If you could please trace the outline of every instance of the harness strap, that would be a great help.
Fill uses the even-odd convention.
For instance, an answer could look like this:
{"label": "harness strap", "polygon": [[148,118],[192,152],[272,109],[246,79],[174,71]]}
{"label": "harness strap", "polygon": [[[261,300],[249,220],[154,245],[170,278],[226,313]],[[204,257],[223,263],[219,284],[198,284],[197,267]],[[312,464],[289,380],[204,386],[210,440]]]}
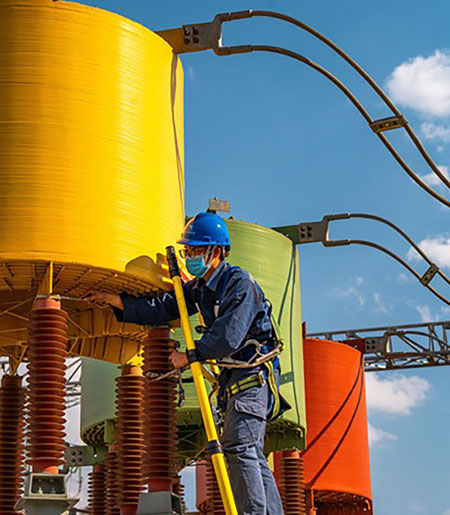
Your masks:
{"label": "harness strap", "polygon": [[[258,374],[252,375],[239,380],[225,388],[225,399],[227,400],[232,396],[256,386],[263,387],[266,383],[265,373],[261,370]],[[275,378],[273,363],[271,360],[264,363],[267,374],[267,382],[270,390],[273,396],[273,404],[270,415],[268,419],[270,421],[276,418],[280,412],[280,397]]]}
{"label": "harness strap", "polygon": [[267,376],[268,384],[274,398],[274,402],[270,416],[270,420],[275,419],[278,415],[280,411],[280,397],[279,390],[276,383],[274,371],[273,361],[268,361],[264,363],[264,365],[267,371]]}
{"label": "harness strap", "polygon": [[228,398],[236,394],[247,390],[255,386],[264,386],[266,382],[263,371],[260,371],[259,373],[239,380],[227,387],[225,390],[226,395]]}

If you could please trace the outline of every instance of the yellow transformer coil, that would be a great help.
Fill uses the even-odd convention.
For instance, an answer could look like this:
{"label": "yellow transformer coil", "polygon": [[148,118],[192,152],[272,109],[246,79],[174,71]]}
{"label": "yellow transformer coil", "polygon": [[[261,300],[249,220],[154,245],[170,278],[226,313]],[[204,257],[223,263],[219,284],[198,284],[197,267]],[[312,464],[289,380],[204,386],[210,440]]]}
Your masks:
{"label": "yellow transformer coil", "polygon": [[[76,3],[48,0],[1,0],[0,7],[0,309],[24,302],[12,311],[20,317],[30,308],[27,299],[32,299],[46,280],[53,284],[53,293],[76,297],[93,287],[106,290],[141,293],[164,289],[169,285],[163,257],[165,247],[179,239],[184,223],[183,124],[183,74],[180,61],[166,42],[147,28],[113,13]],[[97,320],[98,330],[92,332],[92,319],[78,320],[78,336],[105,336],[105,331],[119,339],[126,333],[124,327],[101,318]],[[20,318],[0,313],[0,346],[25,339]],[[102,358],[93,351],[87,354]]]}

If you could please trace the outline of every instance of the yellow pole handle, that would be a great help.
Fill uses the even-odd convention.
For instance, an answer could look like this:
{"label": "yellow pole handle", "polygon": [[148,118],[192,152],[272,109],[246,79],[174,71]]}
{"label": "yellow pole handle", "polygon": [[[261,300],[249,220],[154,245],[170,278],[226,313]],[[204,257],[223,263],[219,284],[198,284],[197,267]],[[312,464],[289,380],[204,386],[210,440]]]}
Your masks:
{"label": "yellow pole handle", "polygon": [[[198,398],[203,421],[208,441],[208,446],[210,453],[212,462],[217,480],[226,515],[237,515],[237,511],[229,479],[224,455],[221,450],[204,380],[201,364],[197,361],[192,361],[190,366]],[[181,324],[184,332],[187,347],[188,351],[195,351],[195,345],[189,320],[181,279],[179,268],[175,252],[174,247],[170,246],[166,248],[169,270],[173,283],[180,315]]]}

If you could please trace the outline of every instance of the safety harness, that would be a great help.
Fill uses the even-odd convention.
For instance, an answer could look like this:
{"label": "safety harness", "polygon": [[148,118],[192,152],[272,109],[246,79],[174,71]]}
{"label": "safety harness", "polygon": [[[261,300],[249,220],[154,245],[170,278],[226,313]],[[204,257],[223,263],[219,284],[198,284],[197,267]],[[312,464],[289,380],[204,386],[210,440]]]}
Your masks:
{"label": "safety harness", "polygon": [[[290,406],[285,399],[281,396],[276,382],[274,362],[276,360],[283,349],[283,341],[280,336],[279,329],[271,313],[271,322],[272,326],[273,340],[261,342],[253,338],[246,337],[242,345],[228,357],[213,362],[221,368],[231,369],[238,368],[253,368],[263,365],[264,369],[253,375],[241,379],[225,388],[224,395],[225,404],[231,396],[249,389],[256,386],[263,387],[267,382],[273,397],[272,407],[267,421],[272,421],[279,417],[283,412],[290,408]],[[219,316],[220,305],[230,276],[233,271],[240,268],[237,266],[230,266],[221,281],[214,308],[215,319]],[[204,327],[199,332],[207,331],[209,329]],[[263,299],[269,304],[268,299]],[[200,312],[198,304],[197,305],[198,311]]]}

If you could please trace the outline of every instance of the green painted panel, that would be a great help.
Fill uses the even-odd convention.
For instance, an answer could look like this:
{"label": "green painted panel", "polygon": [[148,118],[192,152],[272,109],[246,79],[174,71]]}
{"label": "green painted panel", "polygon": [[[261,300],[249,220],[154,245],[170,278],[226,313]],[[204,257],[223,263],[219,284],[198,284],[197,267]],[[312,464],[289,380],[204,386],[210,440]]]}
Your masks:
{"label": "green painted panel", "polygon": [[99,360],[87,358],[82,358],[81,381],[81,436],[88,444],[99,443],[97,440],[93,442],[90,430],[96,428],[99,424],[103,425],[105,421],[115,419],[115,389],[116,387],[115,378],[120,375],[120,369],[118,365],[104,362]]}
{"label": "green painted panel", "polygon": [[[273,305],[275,317],[279,324],[285,343],[285,349],[281,356],[281,392],[294,407],[268,428],[267,450],[295,447],[304,448],[306,424],[305,413],[303,365],[301,325],[300,282],[297,249],[291,241],[280,233],[258,225],[234,220],[227,220],[232,242],[231,252],[228,261],[249,271],[256,279]],[[95,422],[99,423],[114,416],[112,375],[119,373],[116,366],[87,359],[83,364],[83,377],[88,372],[83,382],[88,384],[86,393],[82,397],[82,417],[82,430]],[[178,413],[178,424],[183,454],[190,458],[194,457],[204,443],[203,431],[198,431],[202,424],[194,387],[192,383],[185,383],[186,401]],[[184,346],[184,338],[182,332],[179,328],[172,336]],[[103,375],[98,366],[104,367],[106,380],[100,379]],[[198,317],[193,317],[192,326],[199,325]],[[89,370],[95,366],[95,373]]]}
{"label": "green painted panel", "polygon": [[[283,417],[269,427],[268,433],[267,450],[294,447],[303,448],[306,428],[303,364],[303,352],[301,328],[300,282],[297,249],[290,239],[275,231],[255,224],[232,220],[226,220],[232,243],[230,256],[227,260],[234,265],[238,265],[251,273],[272,303],[275,317],[280,327],[285,344],[285,348],[281,356],[281,392],[293,408],[284,414]],[[179,414],[179,423],[191,426],[193,421],[200,423],[200,415],[194,385],[186,384],[186,401]],[[180,328],[174,332],[174,337],[184,346],[184,338]],[[198,318],[193,316],[192,326],[198,325]]]}

